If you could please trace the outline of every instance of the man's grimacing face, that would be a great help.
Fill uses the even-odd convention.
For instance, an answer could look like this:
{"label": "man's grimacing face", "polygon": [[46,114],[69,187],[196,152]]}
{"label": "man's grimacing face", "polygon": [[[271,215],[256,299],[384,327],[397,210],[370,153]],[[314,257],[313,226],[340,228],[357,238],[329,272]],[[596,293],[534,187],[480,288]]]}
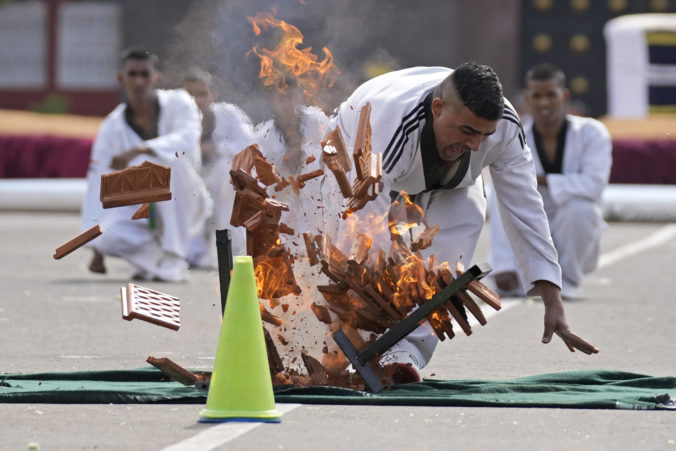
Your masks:
{"label": "man's grimacing face", "polygon": [[138,59],[130,59],[125,62],[123,67],[118,75],[118,79],[124,90],[127,97],[130,102],[142,101],[147,100],[152,98],[154,89],[159,79],[159,73],[154,67],[151,61]]}
{"label": "man's grimacing face", "polygon": [[449,162],[457,160],[468,150],[477,151],[482,142],[495,132],[498,122],[480,118],[473,113],[453,94],[445,103],[440,97],[432,100],[433,128],[437,149],[442,160]]}

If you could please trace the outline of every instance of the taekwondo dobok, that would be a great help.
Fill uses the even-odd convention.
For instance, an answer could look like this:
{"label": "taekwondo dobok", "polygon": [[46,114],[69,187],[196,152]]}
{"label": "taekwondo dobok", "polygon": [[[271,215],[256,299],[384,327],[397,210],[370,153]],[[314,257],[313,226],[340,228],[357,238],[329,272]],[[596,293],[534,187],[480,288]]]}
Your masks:
{"label": "taekwondo dobok", "polygon": [[[190,237],[200,231],[213,206],[205,185],[198,173],[201,162],[200,143],[201,128],[199,112],[192,98],[183,90],[155,90],[158,105],[157,136],[144,140],[132,126],[127,113],[127,106],[124,102],[117,107],[104,119],[93,145],[90,165],[87,177],[88,189],[82,211],[82,228],[86,229],[98,223],[104,234],[91,244],[102,254],[121,257],[132,265],[134,275],[146,279],[158,279],[170,281],[179,281],[187,279],[187,267],[186,258]],[[99,199],[101,175],[113,171],[110,166],[112,159],[134,147],[143,144],[152,149],[155,155],[139,155],[129,162],[130,166],[141,164],[146,160],[171,168],[171,200],[153,204],[155,215],[154,230],[149,219],[132,220],[131,216],[139,206],[127,206],[103,210]]]}
{"label": "taekwondo dobok", "polygon": [[[560,132],[559,147],[553,167],[546,171],[542,161],[547,161],[545,156],[539,154],[544,151],[538,148],[538,142],[532,123],[525,128],[527,144],[531,148],[537,175],[546,175],[547,186],[538,186],[548,218],[552,237],[559,256],[559,261],[562,271],[562,295],[572,298],[581,296],[580,286],[584,275],[595,269],[599,258],[601,233],[605,225],[602,212],[602,194],[608,183],[612,161],[612,145],[610,136],[604,125],[597,120],[568,114]],[[498,199],[492,197],[490,201],[491,235],[490,262],[496,274],[507,271],[518,272],[518,265],[502,225]]]}
{"label": "taekwondo dobok", "polygon": [[[452,266],[458,259],[468,266],[471,262],[486,217],[486,201],[482,176],[482,168],[489,168],[497,196],[501,201],[501,209],[508,238],[516,250],[516,260],[527,284],[543,279],[561,287],[561,274],[533,168],[533,159],[517,115],[506,99],[502,118],[498,121],[496,131],[482,142],[476,151],[467,151],[451,165],[442,165],[433,135],[431,106],[434,88],[452,73],[451,69],[439,67],[415,67],[385,74],[363,83],[339,108],[335,119],[349,147],[354,141],[361,109],[367,102],[371,102],[372,152],[383,152],[383,181],[385,188],[377,201],[381,208],[388,208],[391,194],[403,190],[423,209],[430,225],[440,224],[440,230],[433,240],[432,246],[424,251],[424,257],[434,254],[441,261],[447,260]],[[430,359],[438,341],[432,327],[426,322],[387,352],[380,361],[384,364],[394,361],[408,363],[420,368],[424,367]]]}

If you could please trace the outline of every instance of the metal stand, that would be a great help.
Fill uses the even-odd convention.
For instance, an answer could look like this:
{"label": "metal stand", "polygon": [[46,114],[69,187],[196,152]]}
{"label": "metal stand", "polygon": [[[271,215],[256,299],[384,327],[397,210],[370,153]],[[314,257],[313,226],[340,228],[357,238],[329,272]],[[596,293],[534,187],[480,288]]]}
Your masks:
{"label": "metal stand", "polygon": [[474,280],[478,280],[488,274],[492,269],[486,262],[478,265],[474,265],[429,300],[425,302],[408,316],[387,331],[374,342],[359,353],[341,329],[336,330],[332,335],[336,342],[355,369],[362,377],[371,391],[376,393],[382,390],[383,385],[368,364],[371,359],[383,353],[404,338],[424,321],[426,317]]}
{"label": "metal stand", "polygon": [[221,230],[216,230],[216,236],[217,258],[220,288],[221,302],[221,314],[224,313],[231,276],[231,272],[233,267],[233,261],[231,237],[231,231],[228,229],[223,229]]}

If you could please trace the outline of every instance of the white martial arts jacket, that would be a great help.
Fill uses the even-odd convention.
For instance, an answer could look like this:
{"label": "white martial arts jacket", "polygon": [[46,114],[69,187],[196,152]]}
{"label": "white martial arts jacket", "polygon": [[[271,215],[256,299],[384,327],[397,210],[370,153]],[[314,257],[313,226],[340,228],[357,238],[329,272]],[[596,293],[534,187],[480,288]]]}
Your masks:
{"label": "white martial arts jacket", "polygon": [[[429,168],[436,164],[438,157],[423,144],[431,129],[430,95],[438,84],[451,73],[451,69],[439,67],[416,67],[388,73],[370,80],[359,87],[338,109],[336,122],[349,146],[354,142],[361,108],[366,102],[371,102],[372,152],[383,152],[383,180],[386,192],[403,190],[412,195],[439,188],[439,179],[435,180]],[[505,110],[495,132],[480,145],[479,150],[465,153],[456,174],[447,185],[448,189],[470,187],[479,178],[484,167],[489,167],[496,192],[502,202],[501,211],[508,236],[517,252],[517,259],[526,281],[548,280],[561,287],[561,274],[536,181],[531,153],[526,143],[518,117],[509,103],[505,99]],[[428,133],[424,133],[425,125],[429,121]],[[455,213],[449,210],[449,217]]]}
{"label": "white martial arts jacket", "polygon": [[155,152],[156,156],[142,155],[138,156],[130,162],[130,166],[140,164],[146,160],[172,168],[171,179],[172,200],[167,202],[177,202],[177,211],[183,210],[182,214],[176,214],[174,218],[164,218],[162,247],[184,257],[187,246],[185,229],[194,229],[199,221],[203,221],[207,211],[211,208],[211,201],[198,172],[201,161],[200,141],[201,127],[199,111],[193,99],[185,90],[155,90],[159,104],[158,137],[145,141],[130,127],[125,118],[126,103],[120,104],[107,116],[102,123],[93,145],[88,176],[88,189],[82,209],[82,227],[84,231],[100,222],[105,214],[100,202],[100,176],[113,171],[109,165],[114,157],[127,151],[137,145],[145,144]]}
{"label": "white martial arts jacket", "polygon": [[[591,201],[601,206],[603,191],[608,183],[612,162],[612,141],[609,133],[602,123],[592,118],[583,117],[572,115],[566,115],[567,126],[561,173],[551,173],[546,176],[548,187],[540,190],[546,203],[550,201],[555,205],[560,205],[574,197],[580,197]],[[532,151],[537,175],[546,174],[537,152]],[[535,149],[535,143],[532,124],[525,129],[527,142],[531,148]]]}
{"label": "white martial arts jacket", "polygon": [[[548,187],[539,185],[538,189],[543,198],[545,209],[549,216],[551,231],[558,242],[561,257],[569,256],[565,262],[563,275],[571,284],[576,285],[580,283],[579,277],[596,266],[598,253],[592,252],[585,257],[569,257],[576,254],[575,242],[581,240],[566,235],[557,227],[557,212],[569,201],[574,198],[587,200],[597,206],[598,221],[584,222],[598,229],[598,233],[587,229],[581,236],[587,237],[584,245],[588,250],[598,245],[591,237],[596,236],[600,237],[600,230],[604,225],[601,213],[603,191],[608,184],[612,162],[612,143],[610,135],[603,124],[594,119],[571,115],[566,115],[565,143],[563,149],[560,165],[554,164],[553,170],[561,171],[547,174],[539,157],[532,123],[525,127],[527,143],[531,147],[537,175],[546,175]],[[491,225],[491,262],[497,272],[516,270],[513,254],[498,217]],[[491,200],[491,214],[497,214],[497,203]],[[577,227],[583,227],[581,220]]]}

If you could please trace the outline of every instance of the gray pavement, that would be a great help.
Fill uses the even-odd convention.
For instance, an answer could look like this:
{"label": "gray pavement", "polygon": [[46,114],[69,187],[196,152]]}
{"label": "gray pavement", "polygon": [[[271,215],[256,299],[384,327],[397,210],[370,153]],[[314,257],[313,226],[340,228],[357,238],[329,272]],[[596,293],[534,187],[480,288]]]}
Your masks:
{"label": "gray pavement", "polygon": [[[0,450],[26,450],[30,443],[39,443],[40,450],[149,450],[175,446],[171,449],[286,450],[362,450],[371,449],[408,450],[474,449],[547,449],[640,450],[676,449],[676,412],[553,409],[336,406],[289,406],[281,424],[251,427],[196,424],[201,405],[100,405],[0,404]],[[87,273],[88,252],[82,249],[58,261],[51,258],[55,248],[78,234],[78,215],[70,213],[24,213],[0,212],[0,372],[23,372],[142,368],[148,355],[168,357],[187,367],[211,369],[220,329],[218,278],[214,271],[195,271],[189,284],[143,284],[177,296],[182,300],[182,325],[178,333],[136,320],[128,322],[121,319],[119,288],[128,282],[128,269],[122,261],[108,259],[109,275],[99,276]],[[568,321],[574,330],[602,349],[595,357],[571,352],[556,338],[548,345],[541,344],[543,306],[538,301],[525,301],[493,316],[470,337],[459,336],[441,344],[424,374],[443,379],[502,379],[559,371],[611,369],[661,376],[675,375],[676,321],[674,268],[676,264],[676,240],[672,225],[656,223],[611,223],[603,240],[604,265],[585,281],[586,299],[566,303]],[[476,260],[485,259],[486,239],[482,238]]]}

